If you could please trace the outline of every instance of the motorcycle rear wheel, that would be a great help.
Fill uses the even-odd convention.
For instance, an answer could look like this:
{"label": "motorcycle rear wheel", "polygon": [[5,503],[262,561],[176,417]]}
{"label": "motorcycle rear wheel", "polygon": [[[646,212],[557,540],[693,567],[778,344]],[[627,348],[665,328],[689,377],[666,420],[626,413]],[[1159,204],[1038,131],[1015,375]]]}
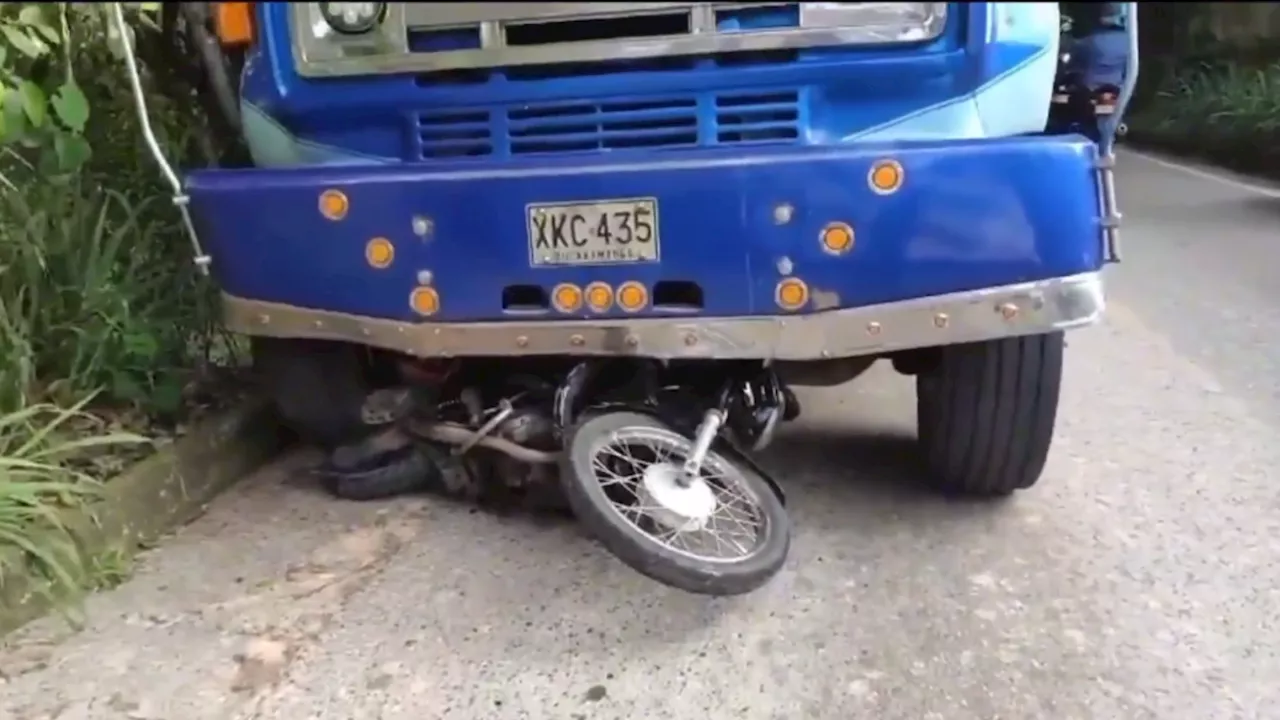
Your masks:
{"label": "motorcycle rear wheel", "polygon": [[[758,589],[780,571],[789,553],[792,526],[780,499],[763,478],[713,448],[708,453],[699,476],[684,488],[673,480],[694,443],[651,416],[630,412],[611,412],[584,419],[567,434],[561,477],[573,513],[606,549],[630,567],[653,580],[691,593],[720,596],[739,595]],[[709,538],[718,553],[724,546],[738,551],[736,557],[712,557],[705,547]],[[722,521],[723,537],[710,525]]]}

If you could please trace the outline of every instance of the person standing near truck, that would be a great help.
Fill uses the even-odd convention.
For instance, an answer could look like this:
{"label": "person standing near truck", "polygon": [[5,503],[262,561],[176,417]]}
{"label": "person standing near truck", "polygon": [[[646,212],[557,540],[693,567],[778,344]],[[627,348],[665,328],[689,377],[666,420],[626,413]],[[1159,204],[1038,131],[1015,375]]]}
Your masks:
{"label": "person standing near truck", "polygon": [[1119,93],[1128,59],[1129,43],[1126,30],[1128,3],[1099,3],[1080,6],[1073,16],[1077,38],[1072,44],[1070,66],[1078,73],[1082,83],[1089,91],[1095,104],[1101,107],[1113,106]]}

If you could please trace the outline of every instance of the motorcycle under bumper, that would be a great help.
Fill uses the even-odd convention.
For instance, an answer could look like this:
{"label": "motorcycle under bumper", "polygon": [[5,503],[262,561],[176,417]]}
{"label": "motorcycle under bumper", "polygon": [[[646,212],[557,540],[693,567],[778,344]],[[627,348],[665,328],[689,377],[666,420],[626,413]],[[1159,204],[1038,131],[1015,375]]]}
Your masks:
{"label": "motorcycle under bumper", "polygon": [[[349,341],[420,356],[627,355],[666,358],[767,358],[797,360],[836,358],[1069,329],[1096,321],[1104,307],[1100,269],[1105,263],[1095,146],[1079,137],[1029,138],[755,150],[663,152],[631,159],[590,156],[488,164],[362,166],[200,171],[188,178],[188,192],[199,237],[213,260],[229,329],[247,334]],[[643,308],[555,308],[556,286],[642,285]],[[793,293],[803,301],[797,308],[781,307]],[[796,280],[805,288],[781,290],[780,283]]]}

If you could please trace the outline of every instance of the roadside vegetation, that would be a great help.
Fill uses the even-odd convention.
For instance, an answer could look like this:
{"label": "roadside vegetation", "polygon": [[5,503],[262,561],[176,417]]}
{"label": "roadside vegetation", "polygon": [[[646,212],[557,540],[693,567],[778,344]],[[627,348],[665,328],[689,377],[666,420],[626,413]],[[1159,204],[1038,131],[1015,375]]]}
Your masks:
{"label": "roadside vegetation", "polygon": [[1130,124],[1133,141],[1167,151],[1194,157],[1242,172],[1280,177],[1280,60],[1252,65],[1236,60],[1207,59],[1185,63],[1167,73],[1151,95],[1135,108]]}
{"label": "roadside vegetation", "polygon": [[[1128,120],[1132,143],[1196,158],[1242,172],[1280,178],[1280,43],[1260,32],[1258,38],[1223,43],[1213,31],[1214,13],[1239,15],[1234,25],[1263,22],[1265,8],[1243,6],[1271,4],[1245,4],[1227,9],[1212,3],[1152,3],[1140,5],[1144,29],[1142,67],[1134,104]],[[1274,20],[1262,24],[1274,27]]]}
{"label": "roadside vegetation", "polygon": [[[227,349],[214,324],[209,286],[197,275],[169,193],[144,146],[121,56],[124,46],[108,21],[109,4],[2,2],[0,6],[0,559],[27,563],[49,580],[48,591],[68,601],[103,581],[94,572],[101,559],[87,557],[61,519],[63,508],[92,501],[104,481],[181,429],[211,366],[211,348]],[[204,129],[194,103],[172,93],[151,92],[152,119],[162,141],[180,161],[199,162],[198,139]],[[158,37],[154,4],[129,4],[127,14],[139,55]],[[146,83],[153,90],[157,81],[142,62]]]}

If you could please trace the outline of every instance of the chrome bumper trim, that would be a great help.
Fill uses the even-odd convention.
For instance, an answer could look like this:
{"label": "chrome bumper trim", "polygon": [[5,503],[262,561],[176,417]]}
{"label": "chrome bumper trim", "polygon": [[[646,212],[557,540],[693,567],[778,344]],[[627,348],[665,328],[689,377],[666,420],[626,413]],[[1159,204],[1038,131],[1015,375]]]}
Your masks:
{"label": "chrome bumper trim", "polygon": [[854,308],[787,316],[708,318],[673,317],[666,318],[439,323],[399,322],[304,308],[223,295],[225,322],[230,330],[250,335],[347,341],[422,357],[571,355],[636,356],[659,358],[771,359],[797,361],[848,357],[1065,330],[1092,324],[1100,318],[1105,306],[1101,273],[1093,273]]}

